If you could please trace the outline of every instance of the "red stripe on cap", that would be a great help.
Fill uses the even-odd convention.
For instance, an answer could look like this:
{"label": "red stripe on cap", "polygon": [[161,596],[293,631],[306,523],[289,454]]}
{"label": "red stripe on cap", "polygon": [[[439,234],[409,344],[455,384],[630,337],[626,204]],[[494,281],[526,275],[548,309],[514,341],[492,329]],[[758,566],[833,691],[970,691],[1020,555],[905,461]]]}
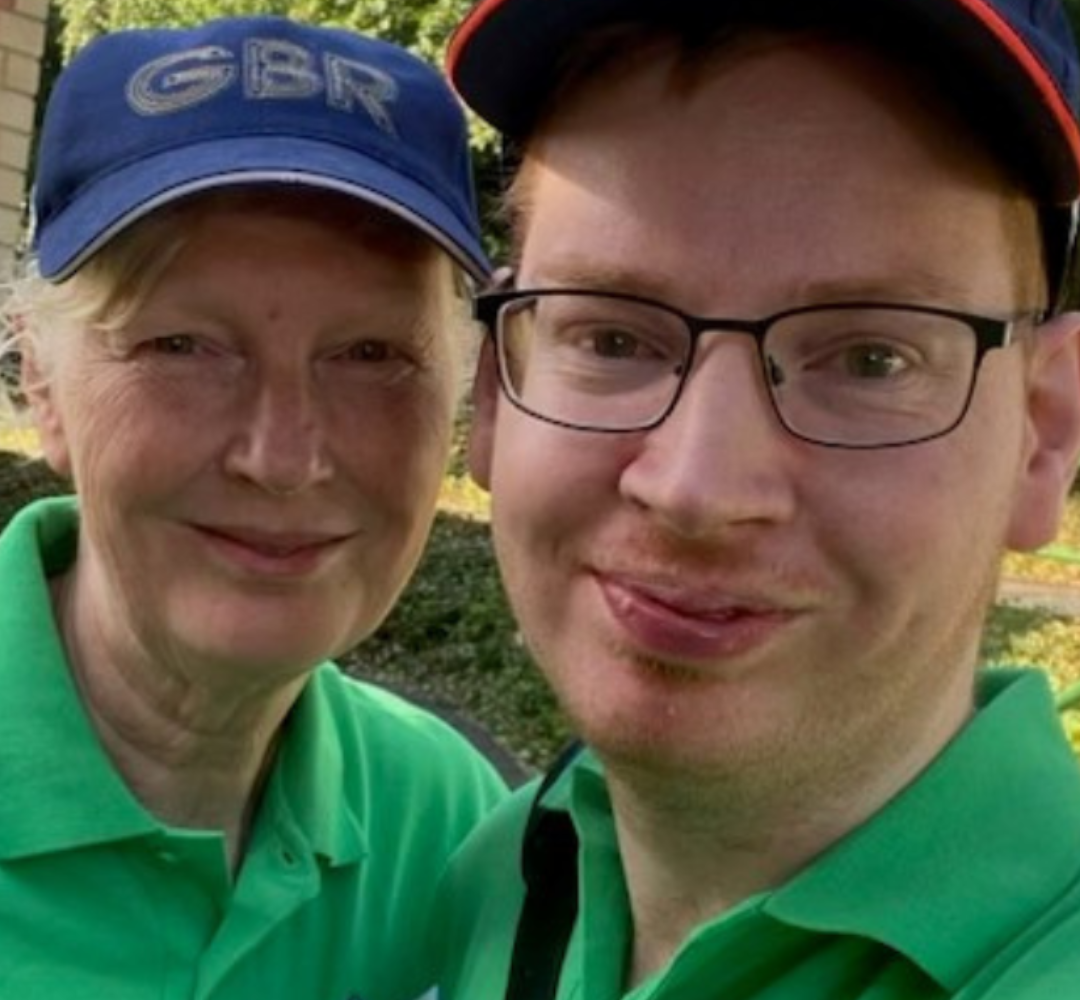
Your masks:
{"label": "red stripe on cap", "polygon": [[[955,0],[986,26],[1004,45],[1035,83],[1044,101],[1054,116],[1068,143],[1078,175],[1078,185],[1080,185],[1080,128],[1065,98],[1042,62],[1032,51],[1023,39],[1004,18],[984,0]],[[1080,189],[1074,184],[1073,198],[1080,196]]]}
{"label": "red stripe on cap", "polygon": [[448,73],[452,82],[461,50],[468,44],[474,34],[487,20],[493,12],[503,4],[504,0],[481,0],[469,13],[465,19],[459,25],[451,37],[448,47],[446,61]]}
{"label": "red stripe on cap", "polygon": [[[1066,99],[1045,66],[1008,22],[984,0],[953,0],[985,26],[1001,43],[1033,81],[1046,106],[1050,111],[1065,138],[1075,166],[1077,176],[1071,198],[1080,197],[1080,127]],[[463,51],[494,14],[510,0],[479,0],[452,35],[447,50],[446,62],[447,72],[452,84]]]}

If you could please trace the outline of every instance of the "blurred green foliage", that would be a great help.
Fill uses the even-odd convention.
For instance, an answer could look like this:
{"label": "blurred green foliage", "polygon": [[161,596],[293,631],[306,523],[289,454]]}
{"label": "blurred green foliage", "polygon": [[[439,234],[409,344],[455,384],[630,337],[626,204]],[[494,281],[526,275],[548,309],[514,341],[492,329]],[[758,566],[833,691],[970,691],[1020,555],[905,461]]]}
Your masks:
{"label": "blurred green foliage", "polygon": [[[999,606],[991,613],[984,633],[982,655],[984,662],[1036,667],[1046,670],[1058,695],[1080,684],[1080,620],[1035,609]],[[1080,709],[1074,708],[1062,714],[1062,720],[1073,746],[1080,756]]]}
{"label": "blurred green foliage", "polygon": [[486,521],[442,510],[437,517],[426,553],[412,582],[381,629],[340,661],[349,673],[383,683],[476,720],[527,766],[543,769],[571,734],[551,694],[525,649],[502,588]]}

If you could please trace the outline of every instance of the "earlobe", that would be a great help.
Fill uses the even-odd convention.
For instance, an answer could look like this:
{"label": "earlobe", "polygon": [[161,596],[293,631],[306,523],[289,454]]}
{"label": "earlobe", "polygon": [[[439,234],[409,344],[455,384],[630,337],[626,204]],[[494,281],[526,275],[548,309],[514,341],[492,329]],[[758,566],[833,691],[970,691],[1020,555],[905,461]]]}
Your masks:
{"label": "earlobe", "polygon": [[56,402],[51,380],[44,372],[32,348],[24,350],[22,362],[22,385],[30,406],[43,455],[51,468],[60,475],[70,478],[73,474],[62,416]]}
{"label": "earlobe", "polygon": [[1066,498],[1077,474],[1077,466],[1080,461],[1080,313],[1067,313],[1055,318],[1036,333],[1037,340],[1028,367],[1026,398],[1030,441],[1007,540],[1010,548],[1020,551],[1030,551],[1051,542],[1058,531]]}
{"label": "earlobe", "polygon": [[482,348],[472,392],[472,418],[469,441],[469,466],[472,477],[476,483],[486,490],[490,489],[492,456],[494,443],[496,413],[498,405],[499,388],[496,358],[490,340],[486,340]]}

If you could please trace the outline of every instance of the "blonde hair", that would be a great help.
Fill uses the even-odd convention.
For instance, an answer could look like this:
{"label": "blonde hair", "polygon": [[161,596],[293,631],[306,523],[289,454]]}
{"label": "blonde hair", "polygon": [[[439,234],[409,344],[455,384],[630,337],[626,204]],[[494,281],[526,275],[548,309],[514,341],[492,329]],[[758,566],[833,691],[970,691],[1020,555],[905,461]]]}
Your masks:
{"label": "blonde hair", "polygon": [[[240,189],[223,189],[173,203],[129,227],[96,253],[71,277],[57,284],[42,277],[31,260],[24,274],[0,290],[0,358],[32,354],[41,379],[48,381],[72,339],[92,332],[104,335],[123,328],[139,310],[189,240],[191,213],[211,211],[222,205],[279,205],[282,198],[282,188],[255,187]],[[441,324],[451,338],[456,402],[461,403],[481,337],[471,315],[472,278],[446,254],[440,254],[446,265],[445,299],[440,295]],[[357,211],[350,215],[342,212],[342,195],[305,189],[289,190],[289,198],[303,205],[305,217],[323,218],[335,224],[417,240],[415,228],[382,210],[356,201]],[[13,393],[0,390],[0,426],[26,424],[18,411]],[[32,389],[20,372],[12,389],[23,394]]]}

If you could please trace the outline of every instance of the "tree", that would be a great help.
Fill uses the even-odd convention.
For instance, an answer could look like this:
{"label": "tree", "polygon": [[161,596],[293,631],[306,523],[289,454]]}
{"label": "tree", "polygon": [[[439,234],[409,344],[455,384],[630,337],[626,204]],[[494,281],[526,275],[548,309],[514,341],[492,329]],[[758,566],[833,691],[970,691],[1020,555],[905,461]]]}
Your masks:
{"label": "tree", "polygon": [[1064,0],[1064,5],[1067,13],[1072,24],[1074,33],[1080,39],[1080,0]]}

